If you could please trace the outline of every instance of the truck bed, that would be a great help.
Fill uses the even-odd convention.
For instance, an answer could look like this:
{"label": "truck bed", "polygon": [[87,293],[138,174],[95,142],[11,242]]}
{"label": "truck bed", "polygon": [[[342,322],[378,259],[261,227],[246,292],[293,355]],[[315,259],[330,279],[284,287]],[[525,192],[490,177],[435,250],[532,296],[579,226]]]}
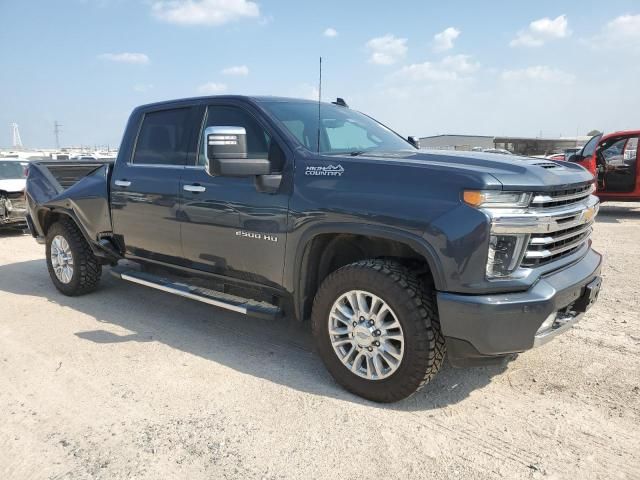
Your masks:
{"label": "truck bed", "polygon": [[105,165],[113,165],[113,161],[46,161],[36,162],[35,164],[46,167],[51,174],[65,191],[67,189],[92,172]]}
{"label": "truck bed", "polygon": [[29,223],[33,236],[43,237],[42,226],[45,216],[53,212],[68,215],[74,219],[90,242],[97,242],[101,234],[112,231],[109,203],[109,181],[114,161],[62,161],[45,161],[31,163],[27,180],[26,193],[28,207]]}

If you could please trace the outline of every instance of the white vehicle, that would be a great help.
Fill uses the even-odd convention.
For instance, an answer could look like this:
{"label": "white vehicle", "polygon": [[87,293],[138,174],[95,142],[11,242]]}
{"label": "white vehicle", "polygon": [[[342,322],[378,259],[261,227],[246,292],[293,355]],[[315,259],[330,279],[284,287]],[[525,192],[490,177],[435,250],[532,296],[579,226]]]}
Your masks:
{"label": "white vehicle", "polygon": [[512,155],[512,154],[509,150],[498,148],[486,148],[488,149],[484,149],[483,152],[488,153],[493,153],[507,155]]}
{"label": "white vehicle", "polygon": [[26,206],[24,198],[24,193],[26,182],[28,163],[18,158],[4,158],[0,157],[0,228],[7,227],[20,227],[26,225]]}

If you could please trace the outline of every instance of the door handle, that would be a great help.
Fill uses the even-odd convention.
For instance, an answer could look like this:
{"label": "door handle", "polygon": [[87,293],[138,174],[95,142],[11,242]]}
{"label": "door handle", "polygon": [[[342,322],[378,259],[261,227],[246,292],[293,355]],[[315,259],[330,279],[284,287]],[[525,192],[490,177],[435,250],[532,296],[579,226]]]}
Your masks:
{"label": "door handle", "polygon": [[131,185],[131,181],[125,180],[115,180],[114,184],[117,186],[122,187],[128,187]]}
{"label": "door handle", "polygon": [[198,193],[205,192],[206,190],[207,189],[203,186],[199,185],[184,185],[182,189],[189,192]]}

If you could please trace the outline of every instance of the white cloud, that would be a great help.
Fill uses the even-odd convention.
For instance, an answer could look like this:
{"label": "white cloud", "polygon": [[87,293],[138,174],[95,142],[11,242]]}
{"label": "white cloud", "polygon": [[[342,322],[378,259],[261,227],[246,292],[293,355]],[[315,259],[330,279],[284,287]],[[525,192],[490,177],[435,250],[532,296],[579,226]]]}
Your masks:
{"label": "white cloud", "polygon": [[453,48],[454,42],[460,35],[461,31],[453,27],[447,27],[443,32],[438,33],[434,36],[433,47],[434,51],[438,52],[442,52]]}
{"label": "white cloud", "polygon": [[540,65],[536,66],[533,66],[522,69],[508,70],[502,72],[501,77],[503,80],[520,82],[525,81],[533,81],[550,82],[568,84],[573,83],[575,77],[573,74],[567,73],[561,70],[544,65]]}
{"label": "white cloud", "polygon": [[317,86],[311,85],[306,83],[302,83],[304,84],[299,85],[291,91],[288,95],[290,95],[297,98],[301,98],[311,100],[318,100],[319,96],[319,90]]}
{"label": "white cloud", "polygon": [[136,64],[148,64],[150,61],[149,57],[143,53],[137,53],[124,52],[120,53],[105,53],[98,56],[99,59],[115,62],[121,63]]}
{"label": "white cloud", "polygon": [[568,27],[568,21],[566,15],[561,15],[553,19],[547,17],[540,19],[531,22],[526,30],[519,31],[514,39],[510,43],[511,47],[523,46],[528,47],[540,47],[550,40],[565,38],[572,34]]}
{"label": "white cloud", "polygon": [[222,83],[209,82],[199,86],[197,89],[198,93],[205,95],[213,95],[222,93],[227,90],[227,85]]}
{"label": "white cloud", "polygon": [[366,45],[367,48],[370,52],[370,62],[375,64],[384,65],[390,65],[395,63],[406,55],[407,49],[407,38],[398,38],[391,34],[388,34],[381,37],[374,38],[368,41]]}
{"label": "white cloud", "polygon": [[636,15],[630,15],[626,14],[615,18],[607,23],[599,34],[592,38],[589,42],[594,49],[603,49],[634,50],[640,53],[640,14]]}
{"label": "white cloud", "polygon": [[152,13],[158,20],[181,25],[200,25],[219,26],[243,18],[260,17],[260,10],[257,3],[245,0],[156,0],[151,5]]}
{"label": "white cloud", "polygon": [[249,73],[249,68],[245,65],[241,65],[239,66],[233,66],[225,68],[222,70],[222,74],[226,75],[235,76],[247,76]]}
{"label": "white cloud", "polygon": [[472,61],[470,56],[465,55],[446,56],[441,62],[428,62],[408,65],[403,67],[392,76],[395,78],[400,78],[418,82],[423,81],[431,81],[454,80],[466,77],[475,72],[481,67],[478,62]]}
{"label": "white cloud", "polygon": [[331,38],[336,37],[338,36],[338,32],[333,28],[329,27],[323,33],[324,36],[327,37]]}

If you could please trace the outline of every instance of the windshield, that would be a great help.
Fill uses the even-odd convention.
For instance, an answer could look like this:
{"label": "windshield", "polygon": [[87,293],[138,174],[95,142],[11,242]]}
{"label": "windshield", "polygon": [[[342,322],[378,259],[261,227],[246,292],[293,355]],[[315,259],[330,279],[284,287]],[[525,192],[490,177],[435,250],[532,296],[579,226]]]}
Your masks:
{"label": "windshield", "polygon": [[[325,154],[358,154],[370,151],[387,151],[414,150],[413,146],[389,129],[365,115],[345,107],[326,104],[321,104],[320,111],[320,139],[319,152]],[[301,145],[313,152],[318,151],[318,104],[310,102],[294,102],[266,102],[262,104],[266,110],[276,117]]]}
{"label": "windshield", "polygon": [[21,163],[17,162],[0,161],[0,179],[17,179],[26,178],[25,170]]}

